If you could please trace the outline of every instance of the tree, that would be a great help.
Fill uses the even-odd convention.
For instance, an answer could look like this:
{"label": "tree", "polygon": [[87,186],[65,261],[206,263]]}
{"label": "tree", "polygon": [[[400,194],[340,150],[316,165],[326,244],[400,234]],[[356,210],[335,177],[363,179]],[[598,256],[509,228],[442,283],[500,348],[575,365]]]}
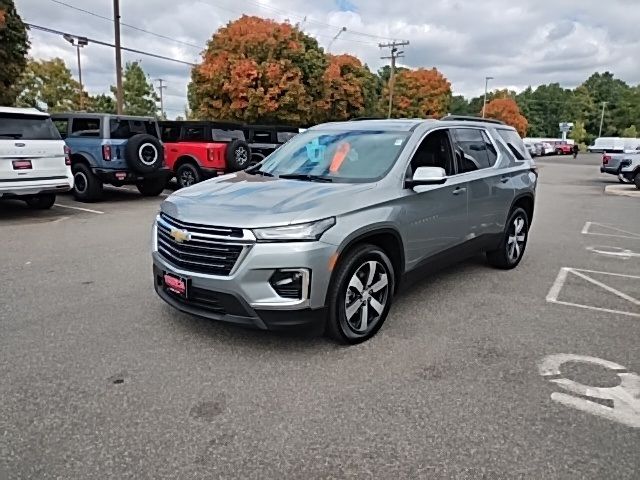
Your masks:
{"label": "tree", "polygon": [[0,105],[13,105],[18,93],[17,83],[25,69],[27,62],[27,55],[30,45],[27,33],[27,29],[16,9],[13,0],[0,0]]}
{"label": "tree", "polygon": [[350,55],[328,55],[329,62],[324,74],[323,97],[317,104],[318,115],[315,121],[338,121],[366,115],[372,115],[375,108],[375,96],[376,80],[373,74],[357,58]]}
{"label": "tree", "polygon": [[81,92],[79,83],[73,79],[71,72],[60,57],[49,60],[37,60],[29,59],[26,69],[16,85],[19,93],[15,104],[20,107],[36,107],[41,103],[46,104],[48,111],[53,112],[70,111],[79,110],[79,102],[81,94],[88,98],[86,92]]}
{"label": "tree", "polygon": [[635,138],[639,137],[638,136],[638,131],[635,125],[631,125],[631,126],[623,130],[621,134],[622,137]]}
{"label": "tree", "polygon": [[103,94],[98,94],[100,95],[93,96],[89,98],[89,102],[87,110],[90,112],[115,114],[117,109],[116,108],[116,104],[114,99],[111,95]]}
{"label": "tree", "polygon": [[471,110],[470,105],[466,98],[461,95],[453,95],[451,101],[449,108],[449,113],[453,115],[475,115],[476,113]]}
{"label": "tree", "polygon": [[585,125],[583,121],[577,120],[574,124],[573,128],[569,134],[569,138],[573,139],[576,143],[581,144],[587,143],[588,139],[588,134],[586,130]]}
{"label": "tree", "polygon": [[525,136],[527,131],[528,123],[527,119],[521,114],[516,101],[510,98],[497,98],[487,103],[485,111],[486,117],[500,120],[514,127],[521,136]]}
{"label": "tree", "polygon": [[[123,112],[128,115],[145,116],[155,116],[158,110],[157,103],[160,100],[149,78],[145,73],[142,68],[138,60],[133,62],[127,62],[125,67],[122,84],[123,94]],[[112,86],[111,91],[115,96],[117,88]]]}
{"label": "tree", "polygon": [[[392,109],[392,117],[440,118],[447,113],[451,100],[451,86],[449,82],[436,68],[428,70],[424,69],[401,71],[395,77],[395,82]],[[389,93],[389,88],[385,86],[381,100],[381,109],[388,105]]]}
{"label": "tree", "polygon": [[227,119],[251,122],[307,124],[312,122],[317,113],[315,109],[324,98],[325,72],[328,62],[317,41],[290,24],[249,16],[243,16],[218,30],[209,42],[201,64],[192,70],[192,85],[189,90],[190,106],[195,116],[201,118]]}

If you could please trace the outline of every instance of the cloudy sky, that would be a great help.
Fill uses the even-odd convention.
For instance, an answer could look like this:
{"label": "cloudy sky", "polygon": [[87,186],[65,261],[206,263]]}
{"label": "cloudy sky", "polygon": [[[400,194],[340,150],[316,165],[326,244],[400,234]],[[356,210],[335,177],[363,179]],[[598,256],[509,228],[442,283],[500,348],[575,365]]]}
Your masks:
{"label": "cloudy sky", "polygon": [[[304,31],[316,37],[325,50],[330,44],[332,53],[348,53],[358,56],[374,70],[384,65],[378,43],[394,39],[409,39],[402,62],[409,67],[437,67],[452,82],[454,93],[475,96],[483,92],[485,75],[493,77],[490,87],[521,89],[543,83],[558,82],[567,87],[574,87],[595,71],[608,70],[629,83],[640,84],[640,0],[313,0],[121,0],[122,37],[122,46],[146,51],[189,62],[197,62],[204,45],[216,29],[243,14],[257,15],[300,24]],[[113,43],[113,0],[15,0],[19,12],[26,22]],[[166,82],[165,105],[169,118],[184,112],[190,66],[124,52],[124,60],[142,60],[143,67],[152,79],[163,78]],[[82,50],[83,81],[91,93],[106,92],[115,81],[113,48],[91,44]],[[33,30],[31,55],[37,58],[62,57],[77,76],[75,49],[59,36]],[[343,26],[347,29],[332,44],[332,39]],[[85,9],[90,14],[71,7]]]}

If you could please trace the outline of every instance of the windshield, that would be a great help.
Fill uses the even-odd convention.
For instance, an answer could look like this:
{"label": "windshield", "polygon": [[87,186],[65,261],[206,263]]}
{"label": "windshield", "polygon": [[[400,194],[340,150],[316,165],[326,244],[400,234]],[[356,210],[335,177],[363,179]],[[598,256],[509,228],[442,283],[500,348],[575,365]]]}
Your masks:
{"label": "windshield", "polygon": [[301,180],[321,179],[340,182],[366,182],[378,180],[388,173],[405,144],[410,133],[406,132],[376,131],[324,131],[308,131],[293,138],[269,156],[255,173],[262,173],[270,176],[297,177]]}
{"label": "windshield", "polygon": [[58,131],[51,120],[49,116],[0,113],[0,140],[6,139],[41,140],[57,140],[61,139]]}

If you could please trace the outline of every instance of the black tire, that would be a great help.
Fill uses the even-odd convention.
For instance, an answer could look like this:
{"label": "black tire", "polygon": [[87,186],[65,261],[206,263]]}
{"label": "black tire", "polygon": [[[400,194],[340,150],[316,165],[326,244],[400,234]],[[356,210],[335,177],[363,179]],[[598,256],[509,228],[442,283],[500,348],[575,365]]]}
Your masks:
{"label": "black tire", "polygon": [[74,177],[74,185],[73,194],[77,201],[84,202],[94,202],[100,200],[103,194],[103,183],[98,177],[94,175],[90,168],[86,165],[82,163],[77,163],[72,166],[72,170]]}
{"label": "black tire", "polygon": [[251,150],[248,144],[244,140],[235,139],[228,144],[225,152],[227,170],[231,172],[242,170],[250,166],[251,162]]}
{"label": "black tire", "polygon": [[56,194],[44,194],[30,197],[25,200],[29,208],[39,210],[45,210],[49,209],[54,205],[56,198]]}
{"label": "black tire", "polygon": [[202,180],[202,175],[200,170],[198,166],[191,163],[183,163],[177,170],[175,175],[177,183],[179,188],[185,188],[195,184]]}
{"label": "black tire", "polygon": [[148,197],[154,197],[160,195],[164,190],[166,188],[167,182],[166,178],[164,176],[160,176],[160,177],[148,179],[136,183],[136,187],[143,196]]}
{"label": "black tire", "polygon": [[[513,269],[519,264],[525,252],[529,234],[529,227],[530,221],[525,210],[521,208],[515,208],[510,214],[499,247],[495,250],[486,253],[487,259],[491,266],[501,269]],[[523,221],[521,232],[524,232],[523,241],[518,241],[518,237],[522,236],[516,230],[516,222],[519,218]],[[516,247],[513,247],[513,242],[510,243],[510,237],[515,239]],[[510,253],[517,254],[515,257]]]}
{"label": "black tire", "polygon": [[139,173],[145,174],[154,172],[162,166],[164,161],[164,151],[161,142],[156,138],[151,135],[145,134],[138,134],[133,136],[128,140],[125,148],[126,160],[131,169]]}
{"label": "black tire", "polygon": [[[365,341],[374,336],[381,327],[386,319],[392,303],[396,276],[391,261],[383,250],[372,244],[362,244],[347,252],[339,262],[327,296],[329,309],[326,330],[326,334],[340,343],[355,344]],[[358,293],[360,289],[349,285],[355,277],[361,278],[362,293]],[[358,309],[348,317],[346,302],[350,298],[354,299],[350,306]],[[370,262],[374,262],[376,267],[372,281],[366,282],[370,276]],[[377,291],[372,291],[377,285],[382,285],[386,277],[386,284]],[[373,307],[373,300],[377,301],[378,307],[382,307],[380,312]],[[362,320],[366,314],[367,322],[363,329]],[[363,315],[363,304],[367,305]]]}
{"label": "black tire", "polygon": [[557,149],[555,152],[555,154],[559,156],[564,154],[564,153],[561,149]]}
{"label": "black tire", "polygon": [[638,190],[640,190],[640,172],[639,172],[637,173],[636,173],[633,179],[633,182]]}
{"label": "black tire", "polygon": [[629,180],[619,173],[617,177],[619,182],[620,183],[624,184],[628,184],[633,183],[633,180]]}

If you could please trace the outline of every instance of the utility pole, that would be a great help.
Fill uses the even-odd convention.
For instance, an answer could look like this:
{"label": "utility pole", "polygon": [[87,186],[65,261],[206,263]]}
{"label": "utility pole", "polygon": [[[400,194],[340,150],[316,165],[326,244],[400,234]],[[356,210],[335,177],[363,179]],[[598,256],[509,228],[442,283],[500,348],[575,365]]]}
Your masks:
{"label": "utility pole", "polygon": [[493,80],[495,78],[487,76],[486,78],[485,76],[485,87],[483,105],[482,114],[482,118],[485,118],[485,111],[487,102],[488,84],[489,80]]}
{"label": "utility pole", "polygon": [[388,86],[389,90],[389,95],[388,118],[391,118],[393,99],[394,88],[395,80],[395,74],[396,58],[404,58],[403,51],[398,51],[397,47],[409,45],[409,41],[405,41],[399,42],[394,41],[389,43],[383,44],[379,44],[379,48],[390,48],[391,56],[384,56],[380,59],[390,59],[391,61],[389,84]]}
{"label": "utility pole", "polygon": [[114,10],[114,24],[115,46],[116,76],[116,95],[117,115],[123,115],[123,99],[122,76],[122,63],[121,54],[120,31],[120,17],[119,0],[113,0]]}
{"label": "utility pole", "polygon": [[162,78],[158,78],[157,81],[159,83],[158,90],[159,88],[160,102],[160,106],[161,116],[163,120],[165,117],[164,111],[163,96],[163,90],[167,88],[167,86],[163,84],[164,80]]}
{"label": "utility pole", "polygon": [[603,101],[602,104],[602,110],[598,137],[602,137],[602,133],[604,118],[605,109],[606,105],[609,102]]}

